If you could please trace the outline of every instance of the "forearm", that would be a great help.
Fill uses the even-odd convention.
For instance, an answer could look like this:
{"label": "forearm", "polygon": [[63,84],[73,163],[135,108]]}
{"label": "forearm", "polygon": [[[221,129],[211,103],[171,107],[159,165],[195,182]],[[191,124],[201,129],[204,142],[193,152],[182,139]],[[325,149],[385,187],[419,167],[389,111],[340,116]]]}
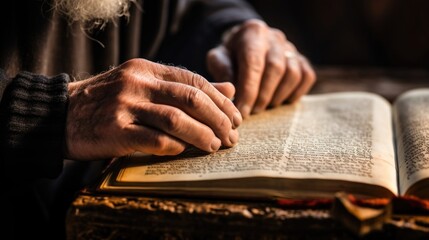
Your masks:
{"label": "forearm", "polygon": [[4,173],[13,175],[18,172],[25,178],[42,177],[54,177],[59,174],[62,168],[63,156],[63,148],[66,112],[67,106],[67,83],[70,81],[68,75],[63,74],[51,78],[24,72],[12,78],[8,78],[3,73],[0,80],[3,92],[1,99],[0,110],[0,152],[2,164],[1,166]]}

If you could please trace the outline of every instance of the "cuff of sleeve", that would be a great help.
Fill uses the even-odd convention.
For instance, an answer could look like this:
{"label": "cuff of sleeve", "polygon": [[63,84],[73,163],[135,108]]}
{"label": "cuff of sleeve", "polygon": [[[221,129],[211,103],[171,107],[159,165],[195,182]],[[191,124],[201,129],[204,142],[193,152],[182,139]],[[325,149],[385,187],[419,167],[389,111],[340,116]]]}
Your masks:
{"label": "cuff of sleeve", "polygon": [[3,170],[12,174],[19,171],[20,176],[27,178],[42,177],[48,177],[52,178],[58,176],[62,170],[63,164],[63,146],[65,131],[65,126],[67,103],[67,84],[70,80],[69,76],[65,74],[61,74],[53,77],[47,77],[26,72],[22,72],[15,77],[6,88],[0,106],[0,148],[1,150]]}
{"label": "cuff of sleeve", "polygon": [[[208,21],[211,25],[210,28],[215,30],[216,35],[222,35],[223,32],[238,24],[239,24],[251,19],[257,19],[262,20],[261,16],[259,15],[249,5],[246,7],[242,7],[244,6],[234,8],[233,7],[229,8],[225,8],[212,14],[208,17]],[[240,10],[238,12],[237,8]]]}

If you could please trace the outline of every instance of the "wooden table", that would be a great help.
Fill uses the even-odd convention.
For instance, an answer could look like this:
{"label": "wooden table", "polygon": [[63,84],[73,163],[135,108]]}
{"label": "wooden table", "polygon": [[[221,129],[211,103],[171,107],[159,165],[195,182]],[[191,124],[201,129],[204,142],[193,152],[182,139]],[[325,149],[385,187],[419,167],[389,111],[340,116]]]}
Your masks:
{"label": "wooden table", "polygon": [[[270,202],[235,202],[222,200],[166,198],[161,198],[138,196],[104,195],[96,194],[85,188],[72,204],[67,219],[67,239],[381,239],[429,239],[429,210],[416,210],[414,205],[402,199],[381,206],[370,205],[374,209],[379,209],[382,214],[389,214],[388,219],[370,224],[370,230],[362,231],[363,227],[353,228],[339,221],[334,211],[345,208],[344,200],[349,203],[348,199],[339,198],[334,201],[323,201],[294,203]],[[353,69],[329,67],[317,68],[318,81],[311,93],[320,93],[344,91],[367,91],[380,94],[392,102],[401,93],[412,88],[429,87],[429,71],[419,70]],[[361,204],[354,207],[368,207]]]}

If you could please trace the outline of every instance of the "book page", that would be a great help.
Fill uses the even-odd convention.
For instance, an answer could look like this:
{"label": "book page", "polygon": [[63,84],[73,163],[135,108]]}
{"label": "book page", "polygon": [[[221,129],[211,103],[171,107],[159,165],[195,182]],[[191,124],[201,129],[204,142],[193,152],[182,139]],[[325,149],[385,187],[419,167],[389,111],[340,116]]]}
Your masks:
{"label": "book page", "polygon": [[405,195],[405,193],[411,185],[424,178],[429,178],[429,89],[420,89],[407,92],[398,98],[394,105],[394,115],[396,129],[398,161],[400,185],[400,193]]}
{"label": "book page", "polygon": [[397,191],[395,163],[392,135],[391,114],[391,107],[387,101],[376,95],[367,93],[334,93],[336,94],[312,95],[306,96],[297,103],[280,107],[252,116],[244,121],[239,130],[241,136],[237,146],[207,155],[198,155],[198,152],[190,152],[178,157],[157,157],[151,156],[138,159],[134,158],[135,164],[125,167],[118,176],[118,181],[131,182],[154,182],[223,179],[246,177],[305,178],[328,179],[337,179],[381,185],[389,189],[396,195]]}

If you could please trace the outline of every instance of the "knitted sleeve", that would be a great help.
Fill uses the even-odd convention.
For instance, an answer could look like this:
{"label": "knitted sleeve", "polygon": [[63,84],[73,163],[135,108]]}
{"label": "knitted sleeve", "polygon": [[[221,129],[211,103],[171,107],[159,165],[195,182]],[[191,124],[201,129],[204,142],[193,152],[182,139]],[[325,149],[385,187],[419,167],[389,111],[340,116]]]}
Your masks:
{"label": "knitted sleeve", "polygon": [[67,84],[69,81],[69,76],[65,74],[61,74],[53,77],[48,77],[25,72],[21,72],[13,78],[7,78],[5,74],[0,71],[0,151],[1,171],[3,175],[18,176],[21,178],[28,179],[39,177],[55,177],[61,172],[63,164],[63,151],[67,102]]}

